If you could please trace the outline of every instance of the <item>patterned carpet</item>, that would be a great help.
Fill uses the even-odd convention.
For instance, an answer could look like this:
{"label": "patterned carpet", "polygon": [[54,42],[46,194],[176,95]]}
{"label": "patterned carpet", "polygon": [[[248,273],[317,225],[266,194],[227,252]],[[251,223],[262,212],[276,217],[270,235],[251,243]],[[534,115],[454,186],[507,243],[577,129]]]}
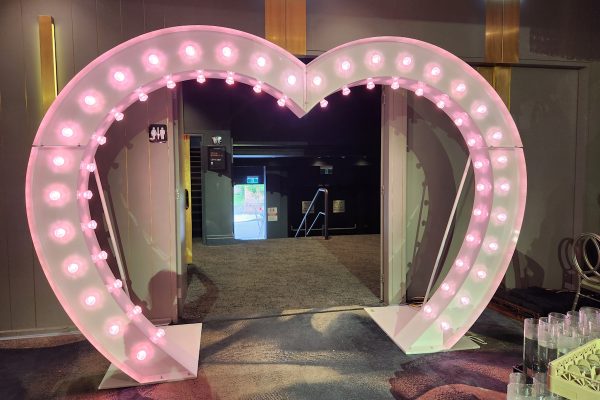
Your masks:
{"label": "patterned carpet", "polygon": [[203,321],[263,315],[275,315],[301,309],[322,309],[341,306],[375,306],[379,304],[380,251],[379,235],[335,236],[328,241],[320,238],[276,239],[260,241],[249,241],[239,244],[219,246],[205,246],[198,242],[193,244],[193,264],[188,269],[188,290],[183,315],[186,321]]}

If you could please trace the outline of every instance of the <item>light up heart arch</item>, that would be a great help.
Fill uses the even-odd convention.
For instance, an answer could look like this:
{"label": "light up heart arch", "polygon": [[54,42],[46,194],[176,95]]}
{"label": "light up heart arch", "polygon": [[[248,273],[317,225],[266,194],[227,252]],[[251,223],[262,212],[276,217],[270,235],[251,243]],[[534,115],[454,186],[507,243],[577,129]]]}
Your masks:
{"label": "light up heart arch", "polygon": [[225,79],[228,84],[240,81],[270,94],[300,117],[317,104],[326,105],[325,97],[340,89],[347,95],[355,84],[390,84],[392,89],[405,88],[431,100],[453,120],[465,139],[473,161],[476,189],[473,212],[465,239],[451,270],[431,300],[411,319],[400,333],[406,352],[435,351],[450,348],[468,329],[484,309],[503,277],[515,247],[524,213],[526,190],[526,173],[521,141],[510,114],[496,93],[478,73],[455,56],[437,47],[417,40],[395,37],[372,38],[353,42],[327,52],[306,66],[291,54],[261,38],[242,32],[224,28],[204,26],[183,26],[156,31],[135,38],[112,49],[89,64],[64,88],[43,119],[33,143],[26,179],[26,204],[30,230],[40,262],[54,292],[72,320],[89,341],[118,368],[140,383],[178,379],[197,375],[197,365],[174,338],[152,325],[126,295],[106,264],[106,253],[99,247],[90,218],[88,201],[94,194],[88,190],[89,174],[95,170],[94,155],[110,124],[122,119],[124,110],[134,101],[145,101],[152,91],[162,86],[173,87],[181,80],[214,78]]}

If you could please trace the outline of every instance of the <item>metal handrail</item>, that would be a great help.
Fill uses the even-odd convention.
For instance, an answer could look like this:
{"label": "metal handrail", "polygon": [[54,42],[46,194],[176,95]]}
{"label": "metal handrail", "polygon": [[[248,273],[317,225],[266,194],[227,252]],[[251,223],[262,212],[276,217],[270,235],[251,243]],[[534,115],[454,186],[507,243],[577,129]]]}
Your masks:
{"label": "metal handrail", "polygon": [[[324,221],[322,229],[323,233],[324,239],[329,239],[328,226],[328,216],[329,212],[328,205],[328,190],[322,187],[318,189],[305,213],[303,218],[296,232],[295,237],[297,238],[303,224],[306,238],[313,227],[319,216],[324,215]],[[314,204],[318,197],[320,193],[324,193],[324,211],[318,213],[311,225],[307,230],[307,219],[308,215],[313,208]]]}

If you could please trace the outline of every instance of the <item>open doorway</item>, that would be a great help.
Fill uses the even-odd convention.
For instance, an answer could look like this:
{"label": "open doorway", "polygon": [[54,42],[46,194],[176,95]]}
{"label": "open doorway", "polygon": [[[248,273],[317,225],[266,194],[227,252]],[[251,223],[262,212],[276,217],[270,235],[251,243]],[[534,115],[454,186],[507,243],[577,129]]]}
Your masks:
{"label": "open doorway", "polygon": [[234,224],[234,238],[237,240],[262,240],[267,238],[266,197],[265,166],[260,167],[234,167],[234,174],[233,204]]}

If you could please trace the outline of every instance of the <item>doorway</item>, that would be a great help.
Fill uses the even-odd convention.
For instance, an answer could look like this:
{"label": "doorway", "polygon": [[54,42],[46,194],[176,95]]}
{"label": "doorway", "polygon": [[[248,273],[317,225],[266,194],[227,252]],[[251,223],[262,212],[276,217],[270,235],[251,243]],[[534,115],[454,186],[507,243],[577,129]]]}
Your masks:
{"label": "doorway", "polygon": [[234,174],[233,202],[234,224],[234,238],[237,240],[262,240],[267,238],[266,209],[266,197],[265,166],[259,167],[234,167]]}

